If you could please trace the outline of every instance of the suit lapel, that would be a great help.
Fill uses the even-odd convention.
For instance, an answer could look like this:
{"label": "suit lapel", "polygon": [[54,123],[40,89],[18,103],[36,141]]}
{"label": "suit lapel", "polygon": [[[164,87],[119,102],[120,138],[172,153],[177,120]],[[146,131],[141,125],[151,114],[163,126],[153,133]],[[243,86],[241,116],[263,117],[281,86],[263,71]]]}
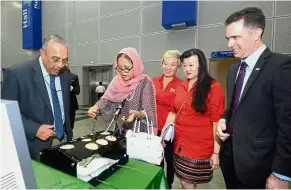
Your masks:
{"label": "suit lapel", "polygon": [[64,112],[66,116],[66,109],[65,109],[67,106],[67,102],[69,101],[67,101],[69,97],[68,96],[68,84],[69,78],[67,76],[68,72],[65,71],[61,73],[60,76],[60,80],[62,91],[64,111]]}
{"label": "suit lapel", "polygon": [[250,87],[256,79],[261,71],[262,71],[264,65],[266,61],[266,59],[271,53],[270,49],[268,48],[266,48],[266,49],[259,58],[249,77],[247,82],[243,90],[240,101],[241,103],[241,99],[242,100],[249,89]]}
{"label": "suit lapel", "polygon": [[49,110],[52,111],[52,110],[49,98],[48,93],[44,79],[42,71],[40,65],[39,61],[36,61],[32,68],[32,73],[33,79],[41,95]]}

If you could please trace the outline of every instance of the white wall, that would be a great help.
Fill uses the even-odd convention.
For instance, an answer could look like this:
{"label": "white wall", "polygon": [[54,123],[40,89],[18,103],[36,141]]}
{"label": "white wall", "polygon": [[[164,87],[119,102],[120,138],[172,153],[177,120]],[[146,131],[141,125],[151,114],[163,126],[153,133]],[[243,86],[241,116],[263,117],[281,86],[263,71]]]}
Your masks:
{"label": "white wall", "polygon": [[[120,49],[127,46],[131,46],[137,48],[141,55],[145,65],[145,72],[153,76],[160,73],[160,67],[159,63],[163,52],[168,49],[178,49],[182,51],[195,47],[203,50],[205,54],[209,57],[211,51],[222,50],[228,50],[224,32],[224,20],[233,12],[248,6],[256,6],[261,7],[267,18],[267,24],[263,42],[275,52],[282,53],[291,54],[291,45],[290,41],[291,31],[291,1],[260,1],[256,2],[248,1],[200,1],[198,4],[198,25],[181,31],[166,31],[161,25],[161,1],[78,1],[68,0],[66,1],[43,1],[42,8],[43,36],[56,33],[62,35],[67,41],[69,45],[69,56],[72,70],[79,75],[83,94],[78,98],[81,105],[87,96],[86,91],[88,81],[82,80],[83,73],[82,66],[87,65],[93,60],[93,65],[97,65],[107,63],[112,63],[116,55]],[[1,51],[2,55],[1,58],[2,66],[8,66],[20,61],[31,59],[37,56],[38,52],[23,50],[21,48],[21,2],[13,1],[1,1]],[[20,8],[16,8],[18,3]]]}

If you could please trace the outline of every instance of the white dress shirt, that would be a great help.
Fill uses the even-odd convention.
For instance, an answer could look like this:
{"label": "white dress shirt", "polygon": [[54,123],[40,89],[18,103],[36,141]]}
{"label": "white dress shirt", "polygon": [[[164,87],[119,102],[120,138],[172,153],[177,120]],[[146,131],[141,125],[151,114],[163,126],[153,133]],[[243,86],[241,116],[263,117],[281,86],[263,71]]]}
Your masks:
{"label": "white dress shirt", "polygon": [[[263,44],[263,45],[250,55],[245,59],[242,59],[241,62],[243,62],[244,61],[247,65],[245,73],[245,75],[241,92],[239,100],[240,100],[242,93],[249,78],[258,60],[261,55],[265,50],[267,48],[266,45]],[[239,67],[237,74],[238,76],[239,70],[240,68]],[[255,69],[259,69],[261,68],[257,68]]]}
{"label": "white dress shirt", "polygon": [[[50,85],[50,78],[49,74],[46,70],[42,62],[41,57],[39,57],[39,61],[41,69],[44,79],[46,87],[48,93],[51,106],[54,115],[54,112],[52,98],[51,90]],[[62,116],[63,123],[64,125],[65,119],[64,110],[63,97],[61,85],[60,78],[61,77],[57,76],[55,78],[55,85],[59,102],[60,104]]]}

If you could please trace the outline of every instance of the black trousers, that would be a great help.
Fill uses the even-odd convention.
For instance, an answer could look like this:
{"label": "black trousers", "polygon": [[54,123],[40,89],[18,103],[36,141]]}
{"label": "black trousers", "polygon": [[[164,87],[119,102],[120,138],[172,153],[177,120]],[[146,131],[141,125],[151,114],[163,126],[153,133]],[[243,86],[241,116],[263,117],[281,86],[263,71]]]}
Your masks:
{"label": "black trousers", "polygon": [[[174,174],[173,157],[173,143],[170,141],[165,141],[166,145],[166,147],[164,149],[164,157],[165,159],[161,162],[160,167],[164,168],[164,161],[166,162],[167,166],[166,170],[167,182],[169,188],[171,190],[174,179]],[[158,131],[158,136],[160,136],[161,132],[162,131]]]}
{"label": "black trousers", "polygon": [[232,141],[231,139],[227,139],[224,143],[222,150],[220,154],[220,164],[227,190],[228,189],[265,189],[265,184],[253,185],[255,186],[248,184],[243,184],[237,177],[234,165],[233,154]]}
{"label": "black trousers", "polygon": [[99,101],[100,99],[104,94],[105,93],[103,93],[97,93],[97,97]]}
{"label": "black trousers", "polygon": [[70,111],[70,118],[71,126],[72,130],[74,127],[75,118],[76,114],[76,111]]}

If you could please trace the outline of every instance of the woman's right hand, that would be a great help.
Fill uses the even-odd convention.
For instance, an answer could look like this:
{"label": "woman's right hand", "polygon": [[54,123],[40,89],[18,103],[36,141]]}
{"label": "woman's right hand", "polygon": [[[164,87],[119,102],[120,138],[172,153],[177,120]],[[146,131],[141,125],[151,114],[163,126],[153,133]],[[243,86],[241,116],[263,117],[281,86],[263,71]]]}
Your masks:
{"label": "woman's right hand", "polygon": [[94,106],[90,107],[87,113],[89,117],[94,118],[96,117],[96,114],[98,110],[98,106],[95,104]]}

